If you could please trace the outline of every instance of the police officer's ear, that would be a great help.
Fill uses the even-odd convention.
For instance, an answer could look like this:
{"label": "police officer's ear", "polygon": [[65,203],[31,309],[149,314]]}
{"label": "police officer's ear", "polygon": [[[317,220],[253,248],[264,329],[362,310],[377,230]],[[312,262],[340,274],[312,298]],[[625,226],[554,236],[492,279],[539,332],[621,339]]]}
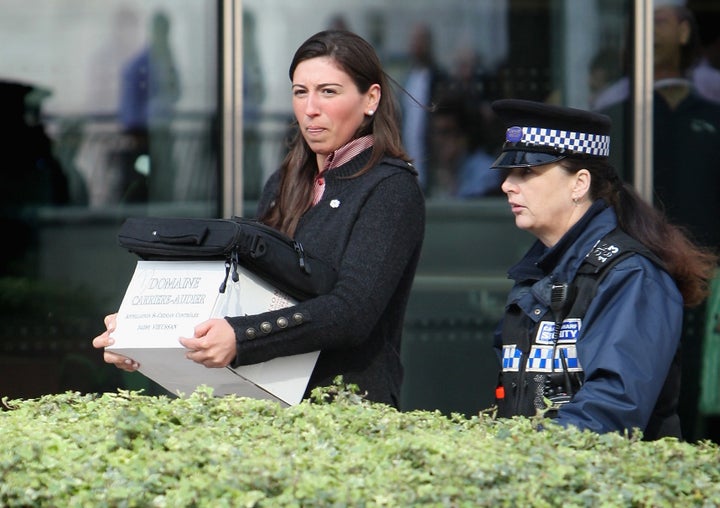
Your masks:
{"label": "police officer's ear", "polygon": [[579,170],[574,174],[575,180],[572,192],[573,200],[581,200],[587,196],[590,190],[591,178],[592,178],[589,170],[583,168]]}

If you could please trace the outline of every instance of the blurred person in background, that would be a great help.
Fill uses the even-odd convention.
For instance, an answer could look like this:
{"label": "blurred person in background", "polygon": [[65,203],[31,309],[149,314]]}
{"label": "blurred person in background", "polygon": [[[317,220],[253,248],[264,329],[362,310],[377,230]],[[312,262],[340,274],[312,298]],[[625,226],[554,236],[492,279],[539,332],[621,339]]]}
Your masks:
{"label": "blurred person in background", "polygon": [[419,175],[419,180],[423,189],[427,189],[429,167],[431,158],[430,119],[433,106],[436,100],[438,91],[447,79],[447,72],[439,66],[435,59],[433,48],[433,35],[430,25],[423,23],[417,23],[412,28],[409,41],[409,51],[410,67],[404,82],[404,89],[408,92],[402,95],[401,107],[402,111],[402,138],[408,152]]}

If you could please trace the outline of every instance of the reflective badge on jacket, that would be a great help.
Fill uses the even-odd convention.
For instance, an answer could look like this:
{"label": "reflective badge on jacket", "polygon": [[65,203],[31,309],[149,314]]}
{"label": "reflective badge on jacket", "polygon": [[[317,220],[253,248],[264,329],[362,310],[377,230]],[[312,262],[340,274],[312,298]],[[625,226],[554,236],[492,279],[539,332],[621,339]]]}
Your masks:
{"label": "reflective badge on jacket", "polygon": [[[576,346],[577,338],[582,325],[582,320],[578,318],[569,318],[562,323],[557,345],[554,344],[554,335],[555,323],[550,321],[543,321],[539,324],[535,340],[527,357],[525,372],[540,372],[547,373],[568,371],[573,372],[582,372],[582,367],[578,359]],[[508,372],[520,372],[522,353],[515,344],[503,345],[502,370]]]}
{"label": "reflective badge on jacket", "polygon": [[[558,343],[574,343],[577,341],[577,337],[582,326],[582,320],[579,318],[569,318],[562,322]],[[540,344],[546,344],[550,345],[554,344],[555,323],[551,321],[541,321],[538,326],[538,331],[536,336],[535,343]]]}
{"label": "reflective badge on jacket", "polygon": [[520,361],[522,354],[521,350],[517,349],[516,345],[504,345],[503,348],[502,371],[512,371],[516,372],[519,371]]}
{"label": "reflective badge on jacket", "polygon": [[[568,372],[582,372],[582,367],[578,359],[575,344],[563,344],[556,347],[550,346],[533,345],[528,356],[525,371],[530,372],[543,372],[547,373],[564,371],[563,364],[564,359]],[[522,353],[515,345],[503,345],[503,351],[502,370],[506,372],[518,372],[520,368]],[[553,349],[555,353],[553,359]]]}

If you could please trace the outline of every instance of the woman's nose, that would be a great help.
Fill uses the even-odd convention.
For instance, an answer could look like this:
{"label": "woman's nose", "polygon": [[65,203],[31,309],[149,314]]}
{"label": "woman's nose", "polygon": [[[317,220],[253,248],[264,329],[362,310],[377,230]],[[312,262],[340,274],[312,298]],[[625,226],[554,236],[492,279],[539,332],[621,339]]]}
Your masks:
{"label": "woman's nose", "polygon": [[505,177],[501,185],[501,189],[503,193],[507,194],[513,190],[514,188],[514,183],[513,185],[511,174],[508,173]]}
{"label": "woman's nose", "polygon": [[311,93],[307,98],[305,106],[305,114],[308,116],[315,116],[318,114],[319,110],[317,106],[317,102]]}

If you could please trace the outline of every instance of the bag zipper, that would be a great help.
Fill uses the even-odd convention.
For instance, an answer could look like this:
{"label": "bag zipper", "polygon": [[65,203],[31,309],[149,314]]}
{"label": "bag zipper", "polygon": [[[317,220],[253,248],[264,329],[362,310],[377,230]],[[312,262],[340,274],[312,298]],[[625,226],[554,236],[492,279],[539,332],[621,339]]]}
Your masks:
{"label": "bag zipper", "polygon": [[219,293],[224,293],[226,289],[227,285],[228,278],[231,277],[234,283],[239,281],[239,274],[238,269],[239,261],[239,257],[236,247],[225,260],[225,276],[219,288]]}
{"label": "bag zipper", "polygon": [[296,241],[293,241],[293,245],[294,249],[298,256],[298,260],[300,268],[307,274],[309,275],[311,274],[311,270],[310,266],[306,263],[305,258],[304,250],[302,244]]}

